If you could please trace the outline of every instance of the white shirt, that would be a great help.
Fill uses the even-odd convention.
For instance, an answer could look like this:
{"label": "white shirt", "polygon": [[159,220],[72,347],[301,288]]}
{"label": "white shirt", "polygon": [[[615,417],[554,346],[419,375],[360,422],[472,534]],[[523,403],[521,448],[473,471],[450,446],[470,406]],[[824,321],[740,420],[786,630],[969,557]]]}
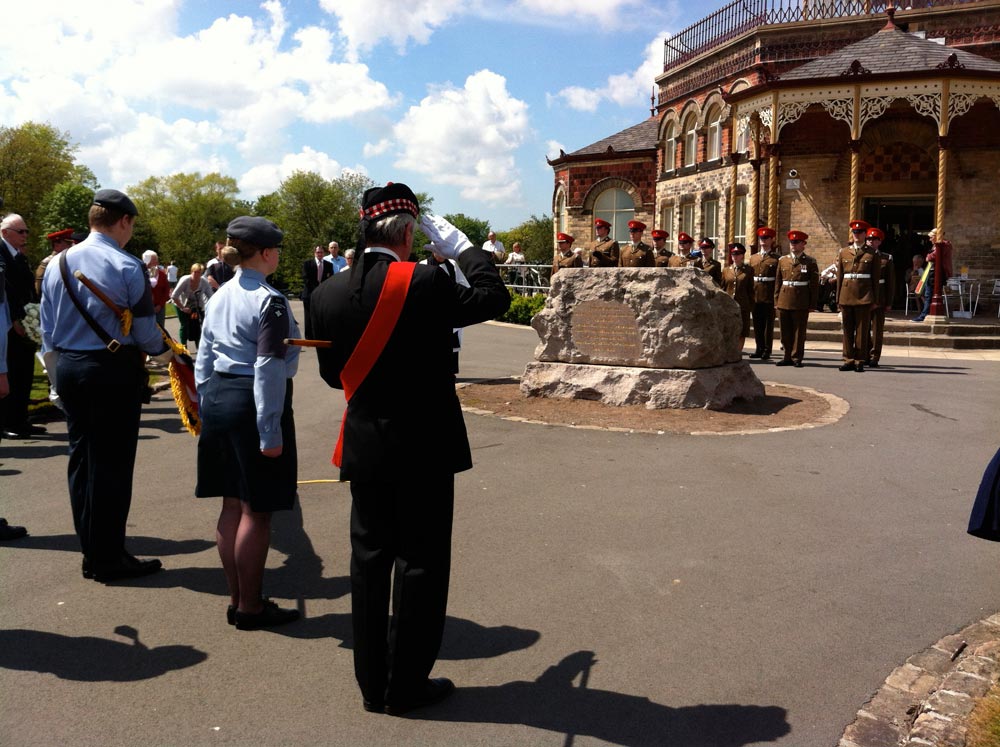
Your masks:
{"label": "white shirt", "polygon": [[513,251],[508,257],[505,264],[523,264],[526,262],[525,255],[521,252]]}
{"label": "white shirt", "polygon": [[498,240],[496,241],[487,241],[482,245],[482,249],[491,253],[495,256],[497,260],[502,260],[505,253],[504,245]]}

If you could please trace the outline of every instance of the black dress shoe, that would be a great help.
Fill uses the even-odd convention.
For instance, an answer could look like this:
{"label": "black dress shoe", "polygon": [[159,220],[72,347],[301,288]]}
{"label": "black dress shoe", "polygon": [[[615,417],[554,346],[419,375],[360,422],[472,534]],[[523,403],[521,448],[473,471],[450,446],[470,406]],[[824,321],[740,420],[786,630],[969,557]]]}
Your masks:
{"label": "black dress shoe", "polygon": [[754,359],[758,359],[762,357],[762,353],[756,352],[749,355],[749,358]]}
{"label": "black dress shoe", "polygon": [[11,439],[28,439],[39,435],[43,435],[48,432],[44,427],[25,424],[25,425],[7,430],[3,431],[3,437]]}
{"label": "black dress shoe", "polygon": [[118,561],[110,563],[97,562],[92,560],[89,565],[91,576],[95,581],[104,582],[128,578],[136,578],[152,574],[162,569],[162,562],[158,559],[151,559],[141,560],[125,552]]}
{"label": "black dress shoe", "polygon": [[367,699],[363,699],[363,707],[365,711],[375,713],[385,713],[385,704],[380,701],[371,701]]}
{"label": "black dress shoe", "polygon": [[793,363],[794,367],[802,368],[804,365],[802,361],[794,361]]}
{"label": "black dress shoe", "polygon": [[299,619],[301,613],[296,609],[287,609],[279,608],[277,604],[269,599],[263,599],[263,609],[257,613],[242,612],[237,609],[234,614],[234,623],[236,628],[240,630],[253,630],[277,626],[292,622]]}
{"label": "black dress shoe", "polygon": [[771,359],[771,355],[769,354],[763,354],[759,357],[761,357],[761,360],[769,360]]}
{"label": "black dress shoe", "polygon": [[9,541],[19,539],[25,537],[28,533],[25,527],[9,525],[6,519],[0,518],[0,541]]}
{"label": "black dress shoe", "polygon": [[231,604],[227,606],[226,617],[227,623],[230,625],[235,625],[235,616],[237,607]]}
{"label": "black dress shoe", "polygon": [[867,364],[872,368],[878,368],[880,363],[876,360],[872,360]]}
{"label": "black dress shoe", "polygon": [[793,361],[789,359],[783,359],[776,362],[774,366],[793,366]]}
{"label": "black dress shoe", "polygon": [[864,372],[864,364],[862,363],[857,363],[853,369],[857,372]]}
{"label": "black dress shoe", "polygon": [[855,364],[852,362],[846,362],[837,368],[840,371],[853,371],[855,368]]}
{"label": "black dress shoe", "polygon": [[399,716],[415,709],[435,704],[444,700],[454,692],[455,687],[452,681],[446,678],[428,679],[418,691],[402,700],[392,703],[387,703],[385,707],[385,713],[395,716]]}

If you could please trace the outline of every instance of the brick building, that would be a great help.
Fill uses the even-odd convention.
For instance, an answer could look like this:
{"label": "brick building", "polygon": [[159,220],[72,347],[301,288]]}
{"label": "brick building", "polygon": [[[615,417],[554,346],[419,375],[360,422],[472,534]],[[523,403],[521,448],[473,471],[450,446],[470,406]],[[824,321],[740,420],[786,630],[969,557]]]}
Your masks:
{"label": "brick building", "polygon": [[995,210],[995,192],[1000,172],[1000,0],[913,2],[901,9],[869,1],[785,4],[787,0],[737,0],[665,41],[664,72],[655,80],[659,93],[649,119],[603,140],[550,161],[555,174],[553,205],[555,230],[567,230],[583,241],[593,238],[593,219],[600,216],[612,221],[615,239],[627,241],[626,221],[634,217],[670,232],[712,237],[721,247],[733,240],[751,244],[758,224],[809,232],[809,250],[824,267],[849,239],[848,222],[858,216],[884,229],[899,272],[910,265],[911,254],[924,249],[926,232],[936,224],[956,247],[955,264],[979,279],[1000,277],[1000,211]]}

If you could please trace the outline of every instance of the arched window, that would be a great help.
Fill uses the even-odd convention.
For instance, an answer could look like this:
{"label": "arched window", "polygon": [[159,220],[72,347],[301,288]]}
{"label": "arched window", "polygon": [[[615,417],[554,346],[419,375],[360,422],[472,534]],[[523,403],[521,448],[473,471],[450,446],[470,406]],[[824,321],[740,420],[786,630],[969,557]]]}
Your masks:
{"label": "arched window", "polygon": [[697,119],[693,111],[687,118],[684,123],[684,134],[683,157],[685,166],[692,166],[696,164],[697,148]]}
{"label": "arched window", "polygon": [[749,119],[741,121],[737,121],[736,126],[736,147],[734,152],[741,153],[747,153],[749,149],[749,145],[751,132],[751,126]]}
{"label": "arched window", "polygon": [[566,198],[564,193],[560,191],[557,196],[556,203],[556,218],[557,232],[566,232],[567,218]]}
{"label": "arched window", "polygon": [[722,148],[722,110],[720,106],[715,106],[710,110],[707,119],[706,117],[707,127],[706,160],[711,161],[721,158]]}
{"label": "arched window", "polygon": [[634,203],[631,197],[625,190],[618,188],[611,188],[600,193],[595,201],[594,210],[594,219],[600,218],[612,223],[610,237],[620,242],[627,242],[629,238],[627,222],[635,217]]}
{"label": "arched window", "polygon": [[668,127],[665,138],[664,157],[664,166],[663,171],[670,172],[674,171],[676,167],[677,147],[677,136],[675,126],[672,122]]}

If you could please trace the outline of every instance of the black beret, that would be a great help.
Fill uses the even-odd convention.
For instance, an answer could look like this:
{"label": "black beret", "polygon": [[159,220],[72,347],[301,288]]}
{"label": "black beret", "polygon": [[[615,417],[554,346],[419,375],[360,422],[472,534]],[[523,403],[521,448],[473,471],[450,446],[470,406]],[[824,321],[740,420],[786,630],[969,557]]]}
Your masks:
{"label": "black beret", "polygon": [[118,190],[110,189],[101,189],[96,192],[93,199],[93,204],[98,205],[107,209],[115,210],[131,216],[137,216],[138,212],[136,206],[128,196]]}
{"label": "black beret", "polygon": [[372,223],[389,216],[401,213],[407,213],[416,218],[419,213],[419,206],[417,198],[406,184],[389,182],[385,187],[377,187],[366,190],[363,196],[359,214],[361,219],[366,219]]}
{"label": "black beret", "polygon": [[283,237],[283,232],[272,222],[263,217],[253,216],[241,216],[232,220],[227,227],[227,236],[247,242],[263,248],[280,247]]}

